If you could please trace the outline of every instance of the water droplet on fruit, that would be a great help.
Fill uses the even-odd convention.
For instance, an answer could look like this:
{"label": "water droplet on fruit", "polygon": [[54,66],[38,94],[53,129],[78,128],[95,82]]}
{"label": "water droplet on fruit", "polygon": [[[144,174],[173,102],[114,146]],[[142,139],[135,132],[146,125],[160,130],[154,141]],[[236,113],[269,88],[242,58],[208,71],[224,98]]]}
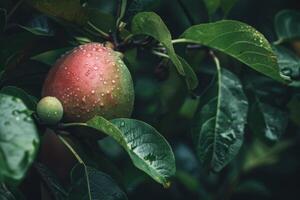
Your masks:
{"label": "water droplet on fruit", "polygon": [[102,83],[106,85],[108,83],[105,81]]}
{"label": "water droplet on fruit", "polygon": [[96,56],[95,59],[98,60],[100,58]]}
{"label": "water droplet on fruit", "polygon": [[91,57],[91,54],[89,53],[88,52],[87,57]]}
{"label": "water droplet on fruit", "polygon": [[115,83],[117,81],[113,80],[112,79],[112,83]]}
{"label": "water droplet on fruit", "polygon": [[102,101],[100,104],[101,107],[104,107],[104,103]]}
{"label": "water droplet on fruit", "polygon": [[103,93],[101,93],[102,98],[105,94]]}
{"label": "water droplet on fruit", "polygon": [[91,93],[94,94],[95,94],[95,90],[92,90]]}
{"label": "water droplet on fruit", "polygon": [[96,66],[94,66],[93,69],[96,70],[99,68]]}
{"label": "water droplet on fruit", "polygon": [[108,90],[105,92],[108,94],[111,92]]}
{"label": "water droplet on fruit", "polygon": [[82,99],[83,102],[86,102],[86,96],[83,96]]}

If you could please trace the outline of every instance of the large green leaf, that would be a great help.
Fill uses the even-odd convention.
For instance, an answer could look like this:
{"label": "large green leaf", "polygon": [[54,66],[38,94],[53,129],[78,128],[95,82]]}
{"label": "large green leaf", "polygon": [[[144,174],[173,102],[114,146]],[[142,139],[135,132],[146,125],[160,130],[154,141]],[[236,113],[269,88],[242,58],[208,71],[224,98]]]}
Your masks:
{"label": "large green leaf", "polygon": [[[99,116],[96,116],[90,120],[85,123],[79,123],[83,126],[91,127],[114,138],[128,153],[131,159],[135,166],[150,175],[153,179],[162,184],[166,187],[168,187],[170,183],[170,179],[175,173],[175,159],[171,148],[167,141],[152,127],[145,123],[137,120],[131,119],[115,119],[110,122]],[[65,126],[74,126],[79,125],[76,123],[69,124],[65,124]]]}
{"label": "large green leaf", "polygon": [[131,159],[135,166],[145,172],[158,182],[162,184],[166,187],[168,187],[170,183],[170,179],[175,173],[175,159],[171,148],[167,142],[154,128],[147,124],[143,122],[137,120],[129,119],[115,119],[110,122],[100,116],[96,116],[90,120],[85,123],[74,123],[64,124],[63,126],[67,128],[76,127],[84,127],[93,128],[94,130],[98,130],[98,132],[92,132],[95,134],[102,136],[102,133],[111,136],[127,151]]}
{"label": "large green leaf", "polygon": [[74,200],[97,200],[95,199],[104,200],[127,200],[126,194],[122,191],[114,180],[108,175],[91,167],[89,167],[83,164],[78,164],[72,169],[71,176],[71,189],[69,193],[69,198],[67,199]]}
{"label": "large green leaf", "polygon": [[29,110],[30,109],[31,111],[35,111],[37,102],[37,99],[34,97],[28,94],[23,90],[20,88],[12,86],[5,86],[7,87],[3,87],[0,91],[1,93],[13,96],[18,98],[22,100]]}
{"label": "large green leaf", "polygon": [[244,128],[247,118],[248,103],[243,91],[242,86],[238,78],[234,74],[223,68],[218,67],[217,73],[218,74],[215,82],[203,96],[200,100],[203,104],[194,117],[194,124],[192,129],[192,133],[196,140],[195,139],[197,153],[201,161],[209,168],[215,171],[219,171],[227,164],[231,161],[238,152],[243,142]]}
{"label": "large green leaf", "polygon": [[24,176],[28,168],[34,160],[39,144],[39,139],[36,127],[31,117],[28,112],[27,108],[23,102],[19,99],[15,97],[4,94],[0,94],[0,161],[0,182],[4,180],[10,180],[17,181],[21,180]]}
{"label": "large green leaf", "polygon": [[300,74],[300,58],[294,53],[288,49],[284,47],[280,46],[273,46],[273,48],[277,56],[279,68],[280,68],[282,74],[283,74],[290,77],[294,81],[289,84],[292,86],[299,86]]}
{"label": "large green leaf", "polygon": [[172,61],[181,75],[185,75],[185,71],[182,65],[175,52],[174,48],[172,44],[172,40],[171,35],[167,27],[159,16],[153,12],[142,12],[137,14],[133,17],[131,30],[133,34],[137,34],[148,35],[154,38],[158,41],[162,43],[166,49],[169,56]]}
{"label": "large green leaf", "polygon": [[300,18],[300,12],[295,11],[291,10],[283,10],[278,13],[275,18],[275,28],[279,42],[281,42],[292,39],[300,38],[300,22],[299,24]]}
{"label": "large green leaf", "polygon": [[53,17],[57,17],[65,20],[68,21],[77,23],[81,25],[85,24],[87,21],[87,14],[85,10],[82,6],[80,2],[80,0],[27,0],[32,6],[41,12]]}
{"label": "large green leaf", "polygon": [[283,82],[287,82],[288,77],[281,75],[277,62],[276,56],[273,51],[269,43],[264,36],[252,27],[244,23],[237,21],[227,20],[224,20],[213,23],[211,23],[196,25],[189,28],[180,36],[188,42],[201,44],[218,50],[231,56],[237,59],[252,68],[276,80]]}

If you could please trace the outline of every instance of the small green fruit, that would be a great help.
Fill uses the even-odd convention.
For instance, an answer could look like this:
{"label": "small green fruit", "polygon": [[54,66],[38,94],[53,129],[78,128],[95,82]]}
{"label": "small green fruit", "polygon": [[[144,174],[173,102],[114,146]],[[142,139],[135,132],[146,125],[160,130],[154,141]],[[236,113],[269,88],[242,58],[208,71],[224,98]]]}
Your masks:
{"label": "small green fruit", "polygon": [[62,119],[63,115],[63,107],[60,101],[55,97],[48,96],[43,98],[38,102],[37,107],[37,113],[39,117],[44,123],[52,125],[57,123]]}

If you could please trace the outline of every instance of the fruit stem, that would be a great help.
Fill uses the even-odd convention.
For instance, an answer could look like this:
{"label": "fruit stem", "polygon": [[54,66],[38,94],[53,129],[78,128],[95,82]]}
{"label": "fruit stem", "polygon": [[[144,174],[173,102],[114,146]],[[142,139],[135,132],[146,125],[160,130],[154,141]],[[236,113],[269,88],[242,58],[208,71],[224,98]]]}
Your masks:
{"label": "fruit stem", "polygon": [[81,159],[81,158],[76,152],[73,148],[62,136],[58,135],[58,137],[63,143],[71,152],[73,154],[80,164],[84,164],[85,165],[84,161]]}
{"label": "fruit stem", "polygon": [[109,34],[106,33],[98,28],[89,21],[86,23],[90,26],[96,31],[103,37],[108,40],[110,39],[110,38]]}

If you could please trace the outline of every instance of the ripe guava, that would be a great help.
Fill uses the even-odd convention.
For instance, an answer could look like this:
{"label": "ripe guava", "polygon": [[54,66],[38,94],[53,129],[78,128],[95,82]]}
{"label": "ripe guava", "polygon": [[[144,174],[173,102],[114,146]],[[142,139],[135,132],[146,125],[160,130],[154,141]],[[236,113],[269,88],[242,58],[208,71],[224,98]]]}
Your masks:
{"label": "ripe guava", "polygon": [[82,122],[86,121],[97,115],[110,119],[122,117],[130,117],[133,108],[134,98],[134,90],[131,75],[121,58],[119,53],[110,48],[98,43],[89,43],[75,48],[60,58],[49,72],[45,81],[42,92],[42,96],[53,96],[59,99],[62,103],[64,110],[64,116],[67,121]]}

